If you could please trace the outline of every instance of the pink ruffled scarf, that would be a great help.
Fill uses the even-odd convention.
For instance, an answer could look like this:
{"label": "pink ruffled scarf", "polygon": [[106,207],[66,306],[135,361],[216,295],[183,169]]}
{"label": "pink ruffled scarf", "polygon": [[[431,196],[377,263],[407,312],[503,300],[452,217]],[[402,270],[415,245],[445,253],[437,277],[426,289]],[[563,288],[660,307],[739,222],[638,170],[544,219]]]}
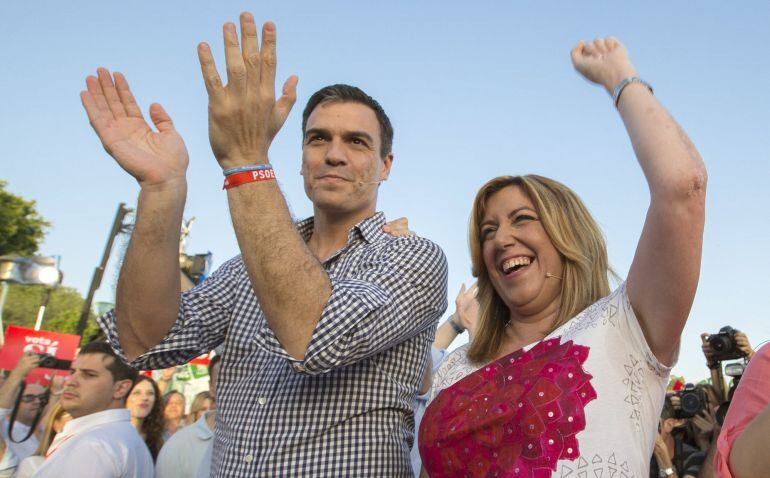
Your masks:
{"label": "pink ruffled scarf", "polygon": [[569,341],[561,344],[558,337],[540,342],[527,352],[520,350],[485,366],[442,391],[425,411],[419,431],[419,447],[424,468],[432,478],[451,477],[494,477],[533,478],[550,477],[559,460],[574,460],[580,456],[577,434],[586,427],[584,406],[598,396],[590,382],[592,376],[581,368],[588,356],[589,348]]}

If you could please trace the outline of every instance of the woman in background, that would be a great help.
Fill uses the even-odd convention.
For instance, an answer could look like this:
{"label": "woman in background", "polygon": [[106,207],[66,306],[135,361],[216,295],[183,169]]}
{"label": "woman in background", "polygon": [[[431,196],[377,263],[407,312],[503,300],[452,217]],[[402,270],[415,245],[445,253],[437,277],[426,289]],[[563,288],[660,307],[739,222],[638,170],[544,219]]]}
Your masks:
{"label": "woman in background", "polygon": [[46,453],[57,433],[61,432],[65,424],[73,418],[67,413],[58,402],[52,406],[52,408],[49,413],[41,437],[40,435],[39,444],[34,454],[22,460],[13,478],[28,478],[32,477],[45,460]]}
{"label": "woman in background", "polygon": [[175,391],[171,391],[165,395],[164,404],[164,410],[165,426],[163,436],[164,441],[168,440],[179,428],[184,426],[185,411],[186,403],[185,397],[181,392]]}
{"label": "woman in background", "polygon": [[190,411],[185,420],[186,425],[190,425],[198,421],[198,420],[204,413],[212,408],[213,402],[211,394],[207,391],[202,391],[196,395],[191,405]]}
{"label": "woman in background", "polygon": [[156,460],[164,441],[163,435],[165,422],[163,411],[163,406],[159,389],[155,381],[150,377],[140,374],[126,401],[126,407],[130,410],[132,423],[146,444],[154,460]]}

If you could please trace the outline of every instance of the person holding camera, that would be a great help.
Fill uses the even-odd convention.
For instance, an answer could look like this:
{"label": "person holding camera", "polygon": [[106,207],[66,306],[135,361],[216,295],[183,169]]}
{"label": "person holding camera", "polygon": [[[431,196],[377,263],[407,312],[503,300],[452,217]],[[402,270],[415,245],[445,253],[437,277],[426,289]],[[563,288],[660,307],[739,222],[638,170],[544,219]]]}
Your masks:
{"label": "person holding camera", "polygon": [[[26,352],[19,360],[16,366],[0,389],[0,435],[5,442],[10,452],[20,461],[33,454],[39,445],[38,437],[31,430],[38,415],[42,415],[47,399],[46,389],[42,385],[35,383],[22,385],[30,372],[39,366],[40,356],[32,352]],[[18,399],[18,405],[13,426],[9,434],[9,423],[13,408]],[[22,396],[18,397],[21,389]]]}
{"label": "person holding camera", "polygon": [[682,409],[676,409],[671,396],[667,396],[661,415],[659,429],[655,442],[650,468],[650,478],[696,478],[705,459],[705,453],[687,443],[685,439],[685,428],[688,418],[683,416]]}
{"label": "person holding camera", "polygon": [[755,352],[750,343],[746,334],[729,326],[724,326],[717,334],[701,333],[702,347],[702,351],[706,359],[706,363],[711,373],[711,382],[717,389],[722,400],[729,400],[721,372],[721,361],[745,358],[747,362],[754,356]]}

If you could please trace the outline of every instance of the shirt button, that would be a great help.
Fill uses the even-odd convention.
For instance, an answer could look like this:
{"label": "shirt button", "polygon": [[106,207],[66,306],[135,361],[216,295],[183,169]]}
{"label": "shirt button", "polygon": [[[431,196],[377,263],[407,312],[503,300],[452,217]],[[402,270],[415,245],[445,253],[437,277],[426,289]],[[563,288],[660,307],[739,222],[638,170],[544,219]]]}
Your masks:
{"label": "shirt button", "polygon": [[[264,397],[259,397],[258,400],[259,405],[265,405],[267,403],[267,399]],[[248,455],[249,457],[252,455]]]}
{"label": "shirt button", "polygon": [[248,463],[250,463],[254,460],[254,456],[250,454],[248,454],[244,457],[244,461]]}
{"label": "shirt button", "polygon": [[297,372],[301,372],[305,370],[305,369],[301,364],[297,363],[293,363],[292,366],[293,369]]}

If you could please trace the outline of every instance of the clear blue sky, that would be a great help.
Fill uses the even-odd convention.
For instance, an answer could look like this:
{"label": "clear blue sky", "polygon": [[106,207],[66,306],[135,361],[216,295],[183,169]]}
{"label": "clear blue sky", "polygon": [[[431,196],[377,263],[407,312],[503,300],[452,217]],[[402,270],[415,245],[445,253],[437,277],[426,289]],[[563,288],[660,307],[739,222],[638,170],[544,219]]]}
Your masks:
{"label": "clear blue sky", "polygon": [[[699,333],[730,324],[746,331],[754,344],[770,338],[770,310],[768,188],[770,149],[770,67],[770,5],[766,2],[475,2],[274,2],[101,2],[7,1],[0,3],[1,112],[0,123],[0,176],[13,192],[37,201],[40,212],[54,223],[40,253],[61,255],[66,284],[85,293],[103,248],[118,202],[134,203],[138,187],[105,153],[89,126],[78,97],[86,76],[102,65],[125,73],[145,111],[151,101],[161,102],[171,114],[190,151],[188,217],[197,216],[188,244],[188,253],[212,251],[217,266],[238,252],[221,186],[221,173],[207,145],[206,97],[195,52],[197,41],[209,41],[221,62],[221,24],[249,8],[259,21],[269,19],[278,23],[279,81],[296,72],[300,78],[298,104],[271,150],[271,158],[295,216],[304,217],[312,212],[299,178],[301,106],[316,89],[336,81],[359,85],[383,103],[395,126],[395,164],[389,181],[381,187],[380,208],[392,218],[407,215],[413,229],[442,245],[450,263],[450,305],[462,282],[471,282],[466,233],[471,198],[484,181],[499,174],[540,173],[568,183],[584,199],[606,233],[612,266],[624,277],[631,261],[648,203],[646,186],[620,121],[605,93],[582,80],[572,71],[568,52],[577,40],[613,35],[624,41],[641,76],[653,84],[660,99],[690,134],[706,161],[710,177],[702,278],[692,314],[684,333],[681,358],[675,372],[696,380],[706,375],[699,349]],[[112,301],[117,268],[112,260],[96,300]]]}

